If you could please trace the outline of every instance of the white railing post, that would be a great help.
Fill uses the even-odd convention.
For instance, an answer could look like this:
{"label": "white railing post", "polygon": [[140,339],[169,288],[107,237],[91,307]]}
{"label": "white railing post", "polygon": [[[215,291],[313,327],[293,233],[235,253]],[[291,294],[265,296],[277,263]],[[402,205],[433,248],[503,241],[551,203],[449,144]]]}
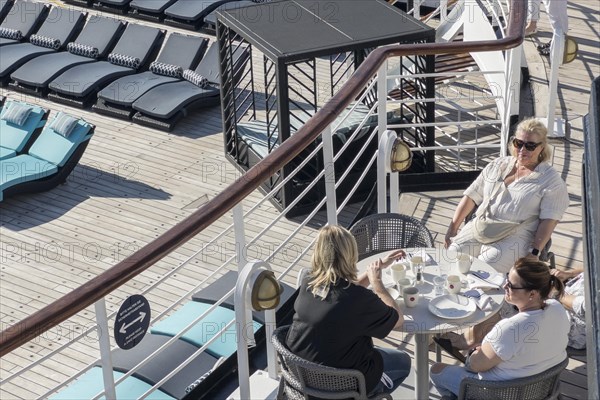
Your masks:
{"label": "white railing post", "polygon": [[329,125],[321,134],[323,142],[323,158],[325,175],[324,173],[326,196],[327,221],[329,225],[337,225],[337,205],[335,185],[335,169],[333,157],[333,143],[331,125]]}
{"label": "white railing post", "polygon": [[116,400],[116,393],[113,373],[110,343],[110,339],[108,321],[104,297],[95,303],[95,310],[98,329],[98,336],[104,385],[106,399],[111,400]]}
{"label": "white railing post", "polygon": [[247,262],[246,257],[246,249],[244,217],[243,207],[242,203],[238,203],[232,210],[233,221],[234,225],[235,243],[235,248],[237,260],[238,271],[241,271]]}
{"label": "white railing post", "polygon": [[520,89],[520,66],[521,46],[506,51],[505,60],[505,72],[506,82],[503,95],[504,99],[504,115],[501,116],[502,120],[500,156],[505,156],[508,150],[507,145],[508,137],[510,133],[510,128],[511,120],[513,115],[518,116]]}
{"label": "white railing post", "polygon": [[547,116],[547,126],[548,134],[557,137],[565,137],[565,122],[562,118],[556,119],[556,104],[558,97],[558,84],[559,68],[563,61],[565,42],[565,36],[563,32],[557,31],[553,36],[551,50],[551,70],[549,82],[549,96]]}
{"label": "white railing post", "polygon": [[276,328],[276,313],[274,309],[272,310],[265,310],[265,330],[266,338],[267,360],[267,369],[270,379],[276,379],[278,378],[277,374],[278,366],[276,355],[276,352],[272,343],[271,339],[273,332]]}
{"label": "white railing post", "polygon": [[382,213],[386,212],[387,187],[385,168],[385,155],[382,151],[381,146],[381,141],[384,136],[387,129],[387,77],[388,61],[386,60],[379,69],[377,78],[378,108],[378,134],[379,152],[377,162],[377,207],[378,213]]}

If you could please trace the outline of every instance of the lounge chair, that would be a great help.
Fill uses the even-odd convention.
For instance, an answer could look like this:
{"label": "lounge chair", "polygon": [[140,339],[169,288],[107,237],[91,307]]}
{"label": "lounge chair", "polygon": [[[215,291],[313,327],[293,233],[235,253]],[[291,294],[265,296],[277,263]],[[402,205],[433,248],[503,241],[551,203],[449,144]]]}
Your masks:
{"label": "lounge chair", "polygon": [[0,23],[1,23],[9,12],[13,4],[13,0],[0,0]]}
{"label": "lounge chair", "polygon": [[0,161],[0,202],[10,196],[21,194],[45,191],[65,182],[68,176],[76,165],[83,154],[96,127],[80,119],[73,125],[71,130],[61,131],[65,127],[71,123],[68,114],[59,113],[52,123],[48,124],[31,146],[27,154],[18,155]]}
{"label": "lounge chair", "polygon": [[128,24],[127,28],[106,61],[99,61],[76,66],[69,69],[54,79],[49,85],[50,92],[48,97],[56,101],[79,107],[85,107],[96,101],[97,92],[112,81],[124,76],[134,74],[146,65],[149,59],[154,56],[160,47],[160,43],[164,37],[165,31],[156,28],[135,24]]}
{"label": "lounge chair", "polygon": [[[27,151],[32,142],[36,139],[47,120],[49,111],[38,106],[15,101],[8,101],[2,107],[2,111],[0,114],[0,160],[16,156],[18,154]],[[9,122],[10,118],[3,112],[8,111],[16,105],[20,108],[19,113],[28,113],[22,123],[14,122],[14,120]]]}
{"label": "lounge chair", "polygon": [[98,0],[93,3],[93,7],[100,10],[115,13],[123,14],[124,15],[128,13],[130,0]]}
{"label": "lounge chair", "polygon": [[98,102],[93,106],[94,110],[100,113],[126,119],[130,119],[135,112],[132,107],[133,102],[152,88],[168,83],[180,81],[183,70],[194,68],[206,50],[208,40],[203,38],[173,33],[168,38],[158,58],[150,66],[150,70],[137,74],[124,77],[114,81],[98,93]]}
{"label": "lounge chair", "polygon": [[235,0],[222,4],[203,18],[204,23],[201,28],[202,31],[211,34],[216,34],[217,11],[224,11],[236,9],[251,6],[257,4],[257,1],[247,0]]}
{"label": "lounge chair", "polygon": [[82,31],[74,43],[67,45],[68,52],[43,55],[27,62],[10,75],[13,81],[8,85],[15,89],[35,95],[42,96],[47,94],[49,83],[69,68],[79,65],[96,61],[105,57],[121,34],[125,25],[122,21],[103,17],[91,17],[87,22]]}
{"label": "lounge chair", "polygon": [[21,0],[14,3],[8,12],[5,18],[0,25],[0,46],[14,44],[28,39],[37,29],[47,16],[49,9],[48,5],[41,3]]}
{"label": "lounge chair", "polygon": [[[202,60],[194,71],[184,71],[184,80],[159,86],[147,92],[133,103],[133,107],[137,112],[132,119],[139,124],[171,131],[176,123],[193,108],[206,107],[218,105],[220,100],[220,78],[218,52],[218,43],[213,43]],[[235,53],[233,62],[235,74],[239,77],[243,71],[250,54],[247,49],[240,47]]]}
{"label": "lounge chair", "polygon": [[130,7],[130,15],[142,19],[158,22],[162,22],[165,16],[164,11],[178,0],[132,0],[129,5]]}
{"label": "lounge chair", "polygon": [[220,6],[232,0],[200,0],[196,1],[180,0],[173,4],[164,11],[165,17],[164,22],[169,25],[190,29],[197,30],[204,24],[203,18]]}
{"label": "lounge chair", "polygon": [[64,50],[67,46],[79,32],[85,21],[86,14],[72,9],[66,9],[53,7],[48,16],[36,34],[32,35],[28,43],[20,43],[13,45],[0,47],[0,86],[4,86],[10,78],[10,73],[31,59],[41,55],[55,53],[60,50]]}
{"label": "lounge chair", "polygon": [[64,4],[65,3],[76,5],[82,7],[92,7],[94,0],[63,0]]}

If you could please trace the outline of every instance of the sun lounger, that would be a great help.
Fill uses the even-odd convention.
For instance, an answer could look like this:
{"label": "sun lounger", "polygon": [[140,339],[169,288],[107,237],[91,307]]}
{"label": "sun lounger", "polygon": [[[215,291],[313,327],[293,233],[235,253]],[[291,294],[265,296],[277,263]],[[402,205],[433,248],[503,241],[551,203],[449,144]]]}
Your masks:
{"label": "sun lounger", "polygon": [[79,161],[95,130],[95,126],[79,119],[68,129],[71,117],[60,112],[53,122],[48,124],[31,146],[27,154],[23,154],[8,158],[0,161],[0,201],[9,196],[20,194],[39,192],[48,190],[66,181],[67,177]]}
{"label": "sun lounger", "polygon": [[14,3],[7,14],[5,18],[0,25],[0,46],[14,44],[28,39],[37,29],[44,20],[49,10],[49,6],[42,3],[22,0]]}
{"label": "sun lounger", "polygon": [[84,23],[86,14],[75,10],[53,7],[48,16],[36,34],[30,37],[29,43],[20,43],[13,45],[0,47],[0,86],[4,86],[10,78],[10,73],[31,59],[41,55],[55,53],[66,48],[80,30]]}
{"label": "sun lounger", "polygon": [[202,26],[204,17],[212,12],[221,5],[232,0],[200,0],[196,1],[180,0],[173,4],[164,11],[165,17],[164,22],[169,25],[196,30]]}
{"label": "sun lounger", "polygon": [[[133,372],[132,376],[152,385],[157,383],[170,373],[198,350],[196,346],[182,340],[176,340],[147,363]],[[158,387],[163,392],[178,399],[184,398],[186,394],[186,388],[198,378],[212,369],[219,359],[203,351],[172,377]],[[116,349],[111,354],[113,370],[126,373],[131,370],[143,360],[167,342],[172,337],[161,335],[148,334],[133,348],[128,350]]]}
{"label": "sun lounger", "polygon": [[[16,101],[9,101],[3,105],[0,114],[0,160],[13,157],[28,150],[34,140],[36,139],[47,120],[49,111],[38,106]],[[12,110],[22,114],[20,116],[13,112],[10,117],[4,113],[11,110],[15,105],[20,110]],[[14,118],[24,118],[22,123],[15,122]]]}
{"label": "sun lounger", "polygon": [[178,0],[132,0],[130,4],[130,15],[138,18],[152,21],[157,22],[162,22],[165,16],[163,12]]}
{"label": "sun lounger", "polygon": [[113,50],[106,61],[99,61],[76,66],[69,69],[54,79],[49,85],[50,92],[48,97],[56,101],[79,107],[86,107],[96,101],[97,92],[112,81],[124,76],[134,74],[141,68],[147,65],[148,60],[155,55],[166,32],[156,28],[135,24],[129,24]]}
{"label": "sun lounger", "polygon": [[217,11],[223,11],[241,8],[255,5],[257,3],[255,1],[247,0],[237,0],[231,1],[222,4],[203,18],[204,23],[201,28],[202,31],[211,34],[216,34]]}
{"label": "sun lounger", "polygon": [[123,14],[124,15],[128,13],[130,0],[98,0],[93,3],[93,7],[100,10],[115,13]]}
{"label": "sun lounger", "polygon": [[113,18],[97,17],[91,17],[74,43],[67,45],[68,52],[43,55],[29,61],[12,73],[10,86],[15,89],[39,96],[47,94],[49,83],[65,71],[72,67],[105,58],[123,31],[124,23]]}
{"label": "sun lounger", "polygon": [[133,102],[145,93],[155,87],[168,83],[180,81],[183,70],[194,68],[206,50],[208,40],[203,38],[173,33],[168,38],[157,60],[150,65],[150,70],[137,74],[124,77],[114,81],[98,93],[98,101],[93,108],[97,112],[121,118],[130,119],[135,112],[132,107]]}
{"label": "sun lounger", "polygon": [[[218,44],[214,43],[194,71],[184,71],[184,81],[161,85],[147,92],[133,103],[133,107],[137,112],[133,119],[137,123],[165,130],[172,130],[176,123],[191,109],[218,105],[220,100],[220,80],[218,50]],[[233,64],[236,75],[240,77],[250,54],[246,48],[239,47],[234,56]]]}
{"label": "sun lounger", "polygon": [[0,23],[1,23],[9,12],[13,4],[13,0],[0,0]]}
{"label": "sun lounger", "polygon": [[[102,368],[96,366],[89,370],[61,391],[49,397],[49,400],[74,400],[91,399],[100,392],[104,391],[103,376]],[[129,376],[121,383],[115,387],[117,399],[136,399],[140,397],[153,386],[133,376]],[[152,393],[144,399],[151,400],[176,400],[176,399],[159,390]],[[125,374],[123,372],[113,371],[113,378],[115,382]]]}
{"label": "sun lounger", "polygon": [[64,4],[65,3],[76,5],[82,7],[92,7],[94,0],[63,0]]}

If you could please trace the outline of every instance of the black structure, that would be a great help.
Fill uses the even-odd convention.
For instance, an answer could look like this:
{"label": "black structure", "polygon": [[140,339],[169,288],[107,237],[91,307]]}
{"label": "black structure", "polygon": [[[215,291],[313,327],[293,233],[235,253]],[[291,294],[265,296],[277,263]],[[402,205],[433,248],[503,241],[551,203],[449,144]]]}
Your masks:
{"label": "black structure", "polygon": [[[263,158],[303,125],[342,85],[346,77],[352,73],[375,47],[391,44],[434,42],[436,31],[383,1],[363,0],[346,1],[338,0],[284,0],[217,12],[217,38],[223,55],[229,53],[242,44],[263,57],[251,57],[245,66],[245,75],[237,80],[226,60],[221,61],[223,126],[225,151],[228,159],[245,172]],[[323,168],[322,156],[318,154],[276,195],[276,206],[283,209],[302,192]],[[353,113],[334,133],[334,153],[338,150],[376,102],[376,86],[355,106]],[[399,105],[397,110],[388,113],[388,123],[417,122],[432,122],[434,118],[434,104],[429,102]],[[404,79],[400,83],[401,99],[434,97],[434,81],[430,78]],[[376,111],[341,158],[336,163],[336,172],[341,174],[344,166],[368,140],[368,133],[377,126]],[[433,56],[411,56],[398,60],[401,69],[419,73],[434,72]],[[323,178],[287,216],[309,212],[325,195]],[[397,132],[408,142],[415,146],[433,145],[433,128],[418,128]],[[347,193],[365,167],[368,153],[373,154],[377,146],[376,138],[371,140],[365,159],[358,162],[351,174],[338,189],[339,198]],[[267,192],[288,175],[313,150],[314,146],[282,170],[274,172],[272,179],[262,187]],[[418,155],[413,172],[434,171],[433,152]],[[326,88],[317,86],[317,75],[331,77]],[[370,183],[359,191],[361,196],[370,189]],[[366,178],[366,182],[373,182],[376,171],[372,168],[372,177]]]}

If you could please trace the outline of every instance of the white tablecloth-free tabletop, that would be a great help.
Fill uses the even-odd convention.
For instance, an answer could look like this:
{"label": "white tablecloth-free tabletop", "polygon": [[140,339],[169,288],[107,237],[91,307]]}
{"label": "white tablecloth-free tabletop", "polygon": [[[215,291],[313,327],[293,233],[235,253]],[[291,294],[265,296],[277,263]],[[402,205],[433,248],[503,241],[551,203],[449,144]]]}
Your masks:
{"label": "white tablecloth-free tabletop", "polygon": [[[444,273],[460,276],[462,280],[468,280],[468,276],[460,273],[454,261],[447,257],[444,248],[431,248],[429,249],[406,249],[407,253],[414,254],[424,250],[434,261],[428,265],[423,268],[424,282],[418,285],[420,296],[418,304],[412,308],[405,307],[402,296],[397,300],[403,311],[405,320],[401,331],[415,335],[415,372],[416,376],[415,389],[415,399],[429,399],[429,378],[428,351],[430,336],[432,334],[454,331],[470,327],[486,320],[499,311],[504,301],[504,289],[489,289],[485,292],[494,300],[492,309],[484,312],[478,308],[473,314],[461,319],[452,319],[440,318],[429,311],[429,302],[436,297],[434,293],[433,276],[440,274],[440,266],[446,266]],[[492,274],[497,272],[486,263],[474,257],[471,270]],[[365,271],[368,265],[372,262],[387,255],[388,251],[361,260],[357,265],[360,272]],[[382,280],[389,285],[392,281],[390,269],[388,266],[383,272]],[[406,276],[414,279],[413,273],[409,270]],[[461,293],[465,292],[468,288],[462,288]]]}

